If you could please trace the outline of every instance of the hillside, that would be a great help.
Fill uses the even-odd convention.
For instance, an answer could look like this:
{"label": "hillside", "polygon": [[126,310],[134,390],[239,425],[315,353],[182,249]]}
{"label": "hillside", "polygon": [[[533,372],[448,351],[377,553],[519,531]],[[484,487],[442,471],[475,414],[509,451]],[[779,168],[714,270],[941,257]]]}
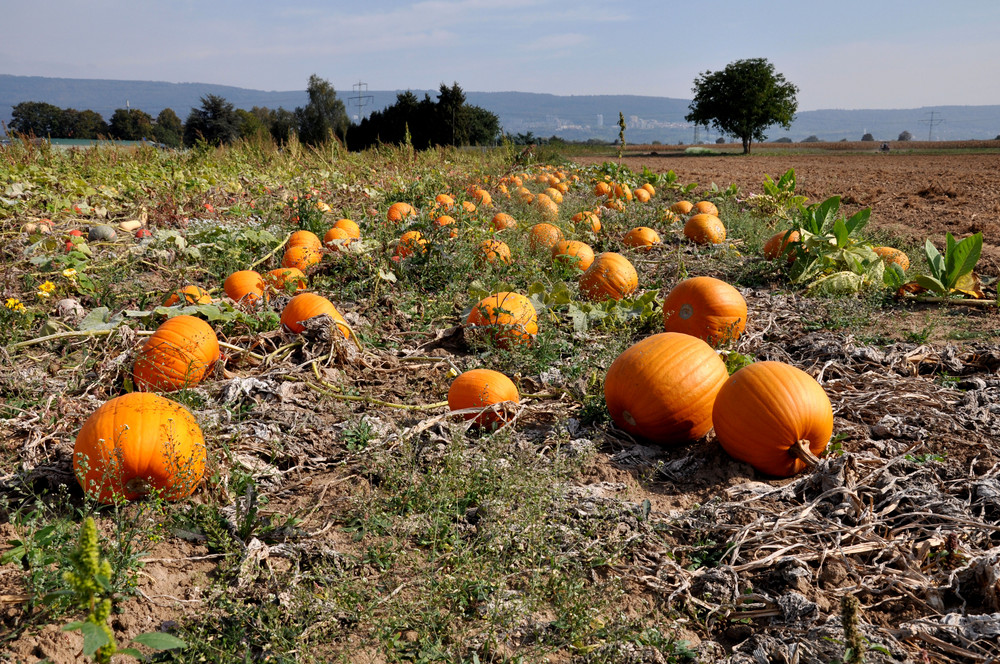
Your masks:
{"label": "hillside", "polygon": [[[466,92],[468,102],[496,113],[505,131],[514,134],[530,132],[539,137],[559,136],[568,140],[599,139],[613,141],[618,135],[618,112],[625,114],[628,141],[635,143],[713,142],[719,134],[702,130],[696,135],[692,126],[683,120],[690,100],[636,95],[580,95],[566,96],[520,92]],[[0,122],[9,123],[13,106],[24,101],[43,101],[65,108],[92,109],[108,120],[116,109],[128,106],[156,115],[165,107],[173,108],[183,120],[207,93],[222,96],[239,108],[258,106],[293,109],[306,103],[305,91],[263,91],[213,84],[54,78],[0,75]],[[940,106],[911,109],[821,110],[800,112],[790,130],[774,129],[769,136],[770,140],[786,137],[796,142],[812,135],[826,141],[857,140],[868,131],[878,140],[893,140],[903,131],[909,131],[915,139],[948,140],[991,139],[1000,134],[1000,105],[985,106]],[[391,105],[400,91],[366,91],[371,98],[361,110],[365,113]],[[353,117],[358,114],[354,91],[337,90]],[[413,90],[421,98],[425,93],[436,99],[437,90]]]}

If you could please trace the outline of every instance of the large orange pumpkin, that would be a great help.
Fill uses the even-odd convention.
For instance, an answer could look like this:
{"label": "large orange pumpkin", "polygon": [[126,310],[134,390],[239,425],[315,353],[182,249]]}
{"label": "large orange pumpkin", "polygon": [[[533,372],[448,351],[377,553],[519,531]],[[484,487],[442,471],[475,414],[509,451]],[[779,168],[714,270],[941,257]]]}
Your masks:
{"label": "large orange pumpkin", "polygon": [[332,228],[339,228],[345,231],[351,239],[360,239],[360,229],[357,223],[348,218],[342,218],[335,222]]}
{"label": "large orange pumpkin", "polygon": [[781,362],[765,361],[746,366],[734,373],[722,387],[715,401],[713,419],[716,434],[723,448],[734,458],[748,463],[760,472],[777,477],[789,477],[816,463],[816,456],[823,452],[832,435],[833,415],[831,403],[823,388],[809,374],[795,367]]}
{"label": "large orange pumpkin", "polygon": [[708,344],[692,336],[676,333],[666,332],[647,337],[624,351],[611,365],[605,377],[605,396],[608,409],[615,423],[627,432],[660,443],[676,443],[700,439],[712,428],[712,409],[717,393],[729,376],[724,362]]}
{"label": "large orange pumpkin", "polygon": [[210,294],[206,291],[195,285],[188,285],[171,292],[163,302],[163,306],[173,306],[182,303],[183,298],[183,305],[211,304],[213,300]]}
{"label": "large orange pumpkin", "polygon": [[179,315],[165,320],[146,341],[140,350],[133,367],[133,378],[136,389],[143,391],[172,391],[197,385],[205,376],[220,356],[218,340],[213,328],[202,319],[186,315]]}
{"label": "large orange pumpkin", "polygon": [[675,285],[664,300],[663,309],[665,331],[682,333],[697,337],[714,346],[738,339],[744,330],[747,322],[747,303],[738,290],[729,284],[713,277],[700,276],[684,280]]}
{"label": "large orange pumpkin", "polygon": [[556,226],[544,222],[533,225],[529,231],[529,246],[532,251],[546,251],[551,252],[553,246],[564,239],[562,231]]}
{"label": "large orange pumpkin", "polygon": [[590,267],[594,260],[595,256],[591,247],[582,241],[572,240],[563,240],[556,243],[552,248],[552,259],[568,265],[573,265],[582,272]]}
{"label": "large orange pumpkin", "polygon": [[652,228],[640,226],[632,229],[624,236],[623,241],[624,245],[640,251],[649,251],[653,245],[660,244],[661,239],[658,233]]}
{"label": "large orange pumpkin", "polygon": [[493,216],[490,226],[492,230],[499,231],[511,228],[517,228],[517,222],[515,218],[509,214],[500,212]]}
{"label": "large orange pumpkin", "polygon": [[719,215],[719,211],[716,205],[709,201],[699,201],[692,206],[692,211],[696,213],[700,213],[712,215],[718,217]]}
{"label": "large orange pumpkin", "polygon": [[454,379],[448,393],[448,408],[453,411],[471,408],[487,409],[480,413],[467,413],[463,415],[466,420],[474,420],[477,425],[483,426],[499,423],[507,419],[506,414],[501,408],[494,409],[489,407],[508,401],[516,404],[519,400],[519,393],[511,379],[502,373],[488,369],[475,369],[465,372]]}
{"label": "large orange pumpkin", "polygon": [[483,333],[489,335],[500,346],[505,348],[515,344],[529,344],[538,332],[537,313],[529,298],[514,292],[500,292],[482,299],[470,311],[466,322],[473,334]]}
{"label": "large orange pumpkin", "polygon": [[634,292],[638,285],[638,275],[633,265],[622,255],[612,252],[603,252],[597,256],[589,268],[579,278],[579,288],[581,293],[587,300],[600,301],[609,299],[620,300]]}
{"label": "large orange pumpkin", "polygon": [[227,277],[224,283],[224,292],[239,305],[253,307],[262,297],[266,302],[265,283],[261,275],[253,270],[241,270],[233,273]]}
{"label": "large orange pumpkin", "polygon": [[675,214],[684,215],[690,214],[694,206],[690,201],[682,200],[676,202],[670,206],[669,210]]}
{"label": "large orange pumpkin", "polygon": [[724,225],[721,220],[717,216],[703,213],[699,213],[691,216],[686,223],[684,229],[685,236],[698,244],[718,244],[724,241],[726,237],[726,230]]}
{"label": "large orange pumpkin", "polygon": [[403,202],[397,202],[390,205],[387,214],[388,221],[395,224],[398,224],[407,218],[416,215],[416,211],[410,204]]}
{"label": "large orange pumpkin", "polygon": [[176,500],[190,495],[202,479],[207,454],[202,432],[190,412],[183,406],[158,395],[134,392],[111,399],[98,408],[85,422],[76,439],[73,458],[74,474],[86,494],[104,505],[123,500],[134,500],[154,492],[166,500]]}
{"label": "large orange pumpkin", "polygon": [[315,233],[307,230],[297,230],[290,235],[286,249],[299,246],[309,247],[318,250],[322,249],[323,243]]}
{"label": "large orange pumpkin", "polygon": [[342,315],[328,299],[314,293],[300,293],[289,300],[282,312],[280,319],[281,324],[292,332],[300,333],[305,329],[302,323],[311,318],[325,314],[329,315],[343,336],[349,339],[351,334],[349,325]]}

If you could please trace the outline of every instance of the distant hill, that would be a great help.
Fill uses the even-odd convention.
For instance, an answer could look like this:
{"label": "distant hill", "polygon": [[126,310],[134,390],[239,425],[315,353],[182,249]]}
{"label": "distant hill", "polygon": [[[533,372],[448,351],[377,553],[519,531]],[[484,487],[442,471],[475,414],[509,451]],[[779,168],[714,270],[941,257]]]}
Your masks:
{"label": "distant hill", "polygon": [[[631,143],[674,143],[713,142],[719,134],[695,128],[683,120],[691,100],[637,95],[579,95],[567,96],[518,92],[484,92],[466,91],[467,101],[497,114],[505,131],[514,134],[530,132],[541,139],[556,136],[569,140],[616,140],[618,133],[618,113],[623,113],[627,122],[626,140]],[[200,107],[202,97],[211,93],[223,97],[239,108],[263,107],[292,109],[306,104],[306,91],[265,91],[202,83],[177,83],[0,75],[0,122],[9,123],[13,106],[24,101],[46,102],[65,108],[92,109],[108,120],[117,108],[129,106],[155,116],[164,108],[170,107],[184,120],[192,108]],[[786,137],[796,142],[813,135],[824,141],[859,140],[864,133],[871,133],[878,141],[895,140],[902,131],[909,131],[916,140],[945,140],[992,139],[1000,134],[1000,106],[938,106],[913,109],[865,110],[821,110],[800,112],[790,130],[772,129],[769,140]],[[361,110],[366,114],[393,104],[399,91],[365,91],[371,98]],[[337,90],[352,116],[359,114],[352,90]],[[425,93],[436,100],[437,90],[413,90],[421,99]]]}

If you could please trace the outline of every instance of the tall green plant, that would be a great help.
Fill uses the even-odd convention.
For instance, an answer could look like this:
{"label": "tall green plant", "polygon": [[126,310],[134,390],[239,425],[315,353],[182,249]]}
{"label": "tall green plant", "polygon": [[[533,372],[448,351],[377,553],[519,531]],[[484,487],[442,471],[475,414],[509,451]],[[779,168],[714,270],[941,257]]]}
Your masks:
{"label": "tall green plant", "polygon": [[941,254],[928,238],[925,243],[925,253],[931,273],[918,275],[913,279],[918,285],[946,298],[960,288],[963,279],[972,273],[981,253],[983,237],[981,232],[967,237],[957,242],[949,231],[946,235],[945,254]]}

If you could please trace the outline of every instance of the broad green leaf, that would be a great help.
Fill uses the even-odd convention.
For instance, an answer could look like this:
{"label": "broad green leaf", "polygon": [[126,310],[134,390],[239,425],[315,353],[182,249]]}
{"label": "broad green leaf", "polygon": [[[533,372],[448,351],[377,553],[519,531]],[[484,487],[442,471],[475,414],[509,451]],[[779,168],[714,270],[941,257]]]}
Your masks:
{"label": "broad green leaf", "polygon": [[929,238],[925,242],[924,252],[933,276],[937,279],[945,279],[944,260]]}
{"label": "broad green leaf", "polygon": [[947,276],[949,287],[954,287],[962,276],[972,272],[980,257],[983,242],[982,233],[977,233],[964,239],[953,247],[952,252],[947,256],[949,265]]}
{"label": "broad green leaf", "polygon": [[860,210],[846,220],[846,226],[849,234],[852,235],[861,230],[868,222],[870,218],[871,212],[870,208],[865,208]]}
{"label": "broad green leaf", "polygon": [[943,296],[948,293],[948,289],[935,277],[927,275],[916,275],[913,280],[915,282],[920,286]]}
{"label": "broad green leaf", "polygon": [[90,622],[85,622],[81,625],[80,630],[84,638],[83,649],[83,654],[89,657],[93,655],[98,649],[110,643],[110,640],[106,632],[97,625]]}
{"label": "broad green leaf", "polygon": [[807,289],[808,293],[815,294],[842,295],[860,292],[864,284],[864,279],[863,275],[853,272],[843,271],[821,277],[810,283]]}
{"label": "broad green leaf", "polygon": [[107,307],[99,307],[90,311],[78,325],[79,331],[100,330],[105,330],[112,329],[122,322],[119,316],[110,317],[110,309]]}
{"label": "broad green leaf", "polygon": [[148,632],[137,635],[132,641],[146,646],[155,650],[166,650],[186,647],[186,642],[179,638],[170,634],[162,632]]}
{"label": "broad green leaf", "polygon": [[835,221],[833,228],[833,233],[836,238],[838,248],[843,248],[847,246],[849,235],[848,229],[844,221],[840,219]]}
{"label": "broad green leaf", "polygon": [[893,262],[886,266],[883,275],[883,281],[884,285],[893,290],[898,290],[905,282],[905,274],[899,265]]}

